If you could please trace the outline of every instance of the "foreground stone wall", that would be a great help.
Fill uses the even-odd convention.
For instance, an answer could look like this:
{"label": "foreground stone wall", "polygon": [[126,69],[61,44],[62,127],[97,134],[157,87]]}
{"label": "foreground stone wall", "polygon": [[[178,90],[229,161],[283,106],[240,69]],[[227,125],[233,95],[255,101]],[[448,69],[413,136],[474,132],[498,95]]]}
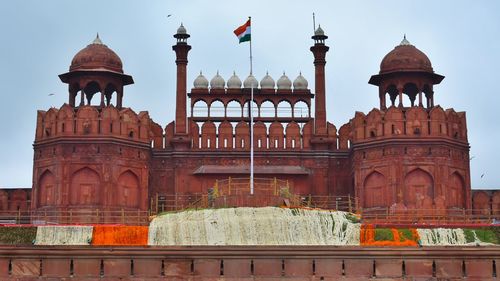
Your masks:
{"label": "foreground stone wall", "polygon": [[70,280],[79,281],[102,280],[139,280],[143,281],[170,280],[363,280],[495,280],[500,268],[500,252],[497,247],[475,247],[453,248],[439,247],[414,249],[409,248],[323,247],[184,247],[136,247],[132,248],[114,247],[91,248],[87,247],[60,247],[0,247],[0,280]]}

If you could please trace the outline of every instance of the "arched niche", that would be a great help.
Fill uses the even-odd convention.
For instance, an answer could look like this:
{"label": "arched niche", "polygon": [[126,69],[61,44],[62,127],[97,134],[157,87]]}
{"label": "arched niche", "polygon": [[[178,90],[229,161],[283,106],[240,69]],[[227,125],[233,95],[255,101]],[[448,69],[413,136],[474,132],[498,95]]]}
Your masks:
{"label": "arched niche", "polygon": [[482,191],[475,191],[473,195],[473,201],[472,199],[474,213],[476,214],[485,215],[490,215],[491,211],[490,202],[490,197],[486,192]]}
{"label": "arched niche", "polygon": [[365,179],[364,184],[364,207],[366,208],[383,207],[387,207],[388,205],[386,201],[387,195],[387,186],[386,179],[384,175],[376,171],[374,171],[368,175]]}
{"label": "arched niche", "polygon": [[129,208],[138,208],[140,201],[140,190],[139,179],[134,173],[129,170],[127,170],[119,176],[118,181],[116,194],[117,206]]}
{"label": "arched niche", "polygon": [[70,192],[70,201],[71,205],[97,205],[100,201],[100,194],[99,190],[100,186],[100,179],[99,174],[95,171],[87,167],[77,170],[71,177]]}
{"label": "arched niche", "polygon": [[457,171],[450,176],[448,183],[448,190],[445,191],[446,200],[448,208],[465,208],[465,183],[463,178]]}
{"label": "arched niche", "polygon": [[404,202],[406,206],[410,209],[414,209],[431,208],[433,203],[434,195],[434,182],[432,176],[427,172],[422,169],[418,168],[408,173],[405,177],[404,184]]}
{"label": "arched niche", "polygon": [[55,195],[56,195],[55,189],[56,185],[55,177],[51,171],[47,170],[40,176],[38,183],[38,204],[40,207],[47,206],[51,206],[55,205],[56,201]]}

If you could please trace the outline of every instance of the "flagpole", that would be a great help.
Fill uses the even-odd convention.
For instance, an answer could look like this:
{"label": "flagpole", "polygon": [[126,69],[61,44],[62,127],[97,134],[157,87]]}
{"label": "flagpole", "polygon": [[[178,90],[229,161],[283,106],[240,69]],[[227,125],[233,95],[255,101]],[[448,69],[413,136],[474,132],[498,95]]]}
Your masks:
{"label": "flagpole", "polygon": [[[251,84],[251,99],[249,104],[250,114],[250,194],[253,195],[254,193],[254,143],[253,122],[253,112],[252,107],[254,96],[254,86],[252,82]],[[250,54],[250,75],[253,75],[252,56],[252,37],[251,35],[249,44]],[[251,27],[251,17],[249,17],[250,25]]]}

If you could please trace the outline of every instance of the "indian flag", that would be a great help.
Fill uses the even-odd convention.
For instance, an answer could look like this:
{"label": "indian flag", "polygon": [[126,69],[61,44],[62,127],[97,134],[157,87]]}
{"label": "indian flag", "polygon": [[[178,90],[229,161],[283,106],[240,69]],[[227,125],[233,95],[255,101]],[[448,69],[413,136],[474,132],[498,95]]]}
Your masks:
{"label": "indian flag", "polygon": [[238,37],[240,43],[248,41],[252,40],[251,39],[251,21],[249,18],[248,21],[246,23],[234,30],[234,34]]}

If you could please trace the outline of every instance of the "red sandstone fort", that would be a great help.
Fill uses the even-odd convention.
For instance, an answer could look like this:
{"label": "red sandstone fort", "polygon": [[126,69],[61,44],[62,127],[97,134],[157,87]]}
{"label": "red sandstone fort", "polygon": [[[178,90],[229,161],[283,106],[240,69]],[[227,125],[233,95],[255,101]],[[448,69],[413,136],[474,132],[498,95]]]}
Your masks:
{"label": "red sandstone fort", "polygon": [[[225,184],[227,199],[234,205],[273,205],[277,185],[284,186],[302,201],[325,203],[330,208],[341,198],[349,198],[349,203],[358,209],[397,212],[422,209],[439,210],[442,214],[474,208],[484,214],[498,213],[500,209],[500,191],[471,191],[466,113],[444,108],[434,103],[440,92],[435,88],[445,77],[435,72],[429,58],[405,38],[382,59],[379,72],[369,79],[381,103],[368,113],[356,112],[349,122],[337,126],[327,121],[325,64],[328,48],[324,31],[319,27],[312,38],[314,43],[310,50],[314,57],[314,90],[310,89],[308,81],[300,74],[293,82],[284,74],[276,81],[267,74],[260,82],[251,74],[242,81],[235,74],[226,81],[218,73],[210,82],[200,73],[189,91],[187,77],[188,54],[191,49],[186,29],[181,25],[174,36],[178,42],[171,47],[176,54],[177,75],[175,98],[176,105],[175,120],[165,125],[155,124],[146,111],[138,112],[124,105],[125,86],[134,83],[132,76],[125,74],[120,57],[98,38],[75,55],[67,72],[59,76],[62,82],[68,84],[68,102],[58,108],[38,111],[34,149],[33,190],[0,190],[0,205],[3,210],[63,211],[82,210],[141,212],[160,208],[164,210],[194,204],[204,195]],[[249,176],[250,127],[249,108],[251,87],[255,89],[253,102],[256,191],[254,195],[234,191],[231,198],[231,182],[243,181]],[[264,186],[274,186],[274,192],[269,192]],[[404,94],[411,103],[403,104]]]}

